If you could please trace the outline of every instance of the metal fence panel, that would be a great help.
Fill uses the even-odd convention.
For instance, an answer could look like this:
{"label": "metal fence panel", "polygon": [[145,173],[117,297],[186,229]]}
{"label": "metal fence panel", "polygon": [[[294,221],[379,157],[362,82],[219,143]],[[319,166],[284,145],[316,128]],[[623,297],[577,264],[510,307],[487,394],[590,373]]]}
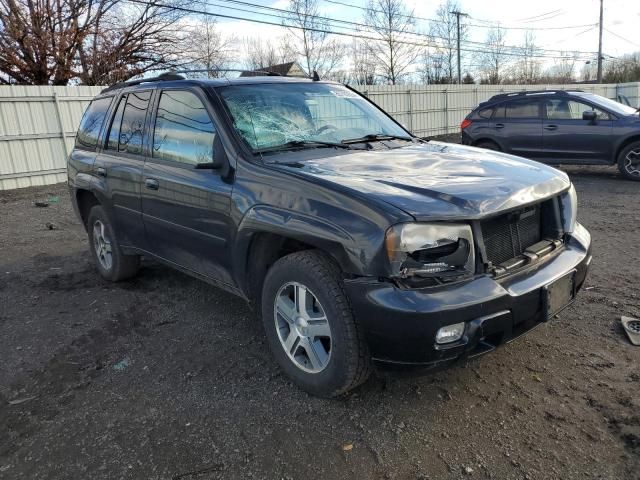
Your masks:
{"label": "metal fence panel", "polygon": [[[2,86],[0,90],[0,190],[56,183],[66,181],[66,156],[73,147],[74,137],[84,110],[90,101],[104,87]],[[459,132],[460,121],[479,103],[498,93],[521,91],[527,89],[566,89],[577,88],[614,99],[623,94],[633,106],[640,106],[640,82],[623,84],[549,85],[408,85],[394,86],[386,85],[355,87],[392,115],[408,129],[418,136],[431,136]],[[354,112],[338,110],[336,105],[334,114],[338,123],[348,123]],[[317,108],[333,109],[330,103]]]}
{"label": "metal fence panel", "polygon": [[66,155],[73,147],[75,134],[84,110],[90,101],[103,87],[3,86],[0,90],[0,190],[58,183],[66,180]]}

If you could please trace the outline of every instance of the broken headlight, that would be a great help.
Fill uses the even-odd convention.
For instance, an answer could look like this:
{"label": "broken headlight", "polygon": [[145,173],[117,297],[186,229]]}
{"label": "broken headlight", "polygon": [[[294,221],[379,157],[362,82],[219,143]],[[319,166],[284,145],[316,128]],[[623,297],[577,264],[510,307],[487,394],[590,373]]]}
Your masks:
{"label": "broken headlight", "polygon": [[393,226],[387,231],[385,243],[391,269],[391,276],[406,279],[429,279],[434,280],[430,284],[456,280],[473,274],[475,270],[475,259],[473,239],[470,225],[466,224],[442,223],[408,223]]}
{"label": "broken headlight", "polygon": [[571,184],[570,188],[560,196],[560,206],[562,222],[562,226],[565,233],[572,233],[575,229],[577,218],[577,195],[573,184]]}

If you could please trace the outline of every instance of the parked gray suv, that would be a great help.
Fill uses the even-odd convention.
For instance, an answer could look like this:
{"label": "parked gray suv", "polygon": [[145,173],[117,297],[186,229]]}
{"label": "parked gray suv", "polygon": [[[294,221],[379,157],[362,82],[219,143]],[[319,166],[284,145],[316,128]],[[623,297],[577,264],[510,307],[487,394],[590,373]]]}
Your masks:
{"label": "parked gray suv", "polygon": [[462,144],[501,151],[552,164],[568,164],[617,165],[621,173],[628,179],[640,181],[640,110],[597,95],[580,91],[550,91],[545,90],[502,94],[494,96],[474,109],[461,124]]}
{"label": "parked gray suv", "polygon": [[108,87],[92,101],[82,120],[68,167],[70,194],[77,213],[86,228],[98,273],[111,282],[135,276],[142,256],[150,257],[246,299],[261,317],[272,353],[284,372],[300,387],[316,395],[335,396],[350,390],[367,379],[372,366],[421,370],[439,368],[481,355],[551,319],[576,298],[591,261],[589,232],[577,221],[576,192],[566,174],[536,162],[471,147],[422,140],[415,137],[364,96],[338,83],[278,77],[201,80],[185,80],[173,74]]}

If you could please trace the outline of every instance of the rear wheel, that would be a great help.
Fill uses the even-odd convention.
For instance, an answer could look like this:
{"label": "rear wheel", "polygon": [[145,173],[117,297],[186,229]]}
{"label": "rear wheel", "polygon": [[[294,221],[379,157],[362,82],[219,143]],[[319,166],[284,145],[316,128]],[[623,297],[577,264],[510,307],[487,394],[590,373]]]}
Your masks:
{"label": "rear wheel", "polygon": [[349,300],[344,289],[340,272],[331,258],[317,251],[306,251],[290,254],[280,259],[271,267],[265,279],[262,298],[262,317],[267,338],[274,356],[282,369],[300,388],[314,395],[325,397],[335,397],[354,388],[366,380],[370,373],[370,359],[362,333],[353,315]]}
{"label": "rear wheel", "polygon": [[618,157],[618,168],[622,175],[631,180],[640,181],[640,142],[633,142],[622,149]]}
{"label": "rear wheel", "polygon": [[137,274],[140,266],[140,257],[137,255],[124,255],[121,251],[119,244],[110,221],[104,210],[99,204],[91,208],[88,219],[87,228],[92,256],[101,276],[107,280],[115,282],[132,277]]}
{"label": "rear wheel", "polygon": [[475,145],[476,147],[495,151],[501,151],[501,149],[499,145],[494,142],[490,141],[480,141]]}

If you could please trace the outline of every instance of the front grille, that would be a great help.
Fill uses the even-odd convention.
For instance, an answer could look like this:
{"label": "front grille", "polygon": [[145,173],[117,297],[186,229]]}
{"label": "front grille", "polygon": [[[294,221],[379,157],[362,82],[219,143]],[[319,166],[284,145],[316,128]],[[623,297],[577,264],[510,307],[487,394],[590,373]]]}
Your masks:
{"label": "front grille", "polygon": [[496,217],[482,222],[481,226],[487,260],[494,265],[499,265],[522,254],[527,248],[542,240],[541,227],[541,207],[539,204],[521,210]]}

